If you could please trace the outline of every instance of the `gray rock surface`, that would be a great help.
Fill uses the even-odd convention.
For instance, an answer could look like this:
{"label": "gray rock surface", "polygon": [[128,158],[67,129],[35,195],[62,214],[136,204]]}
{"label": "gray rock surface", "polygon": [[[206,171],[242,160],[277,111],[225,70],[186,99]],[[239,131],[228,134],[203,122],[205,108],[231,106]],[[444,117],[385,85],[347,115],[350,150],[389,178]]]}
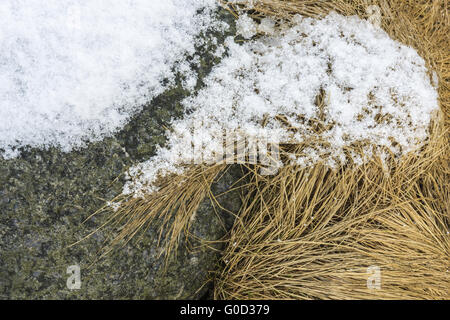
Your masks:
{"label": "gray rock surface", "polygon": [[[0,159],[0,299],[190,299],[201,298],[208,289],[209,272],[217,265],[218,251],[201,245],[202,241],[193,239],[189,248],[181,243],[175,257],[168,260],[167,268],[163,268],[165,257],[159,255],[162,249],[157,243],[159,227],[153,223],[146,233],[93,264],[98,259],[98,252],[105,244],[107,230],[100,231],[75,246],[69,246],[98,228],[107,217],[100,215],[83,222],[92,213],[120,193],[124,182],[122,178],[117,179],[131,164],[148,159],[155,153],[156,146],[165,144],[164,129],[172,117],[180,117],[184,112],[179,102],[190,93],[177,85],[152,101],[138,114],[134,116],[124,129],[113,136],[96,143],[91,143],[85,148],[64,154],[56,148],[45,150],[29,149],[23,151],[20,157],[10,160]],[[218,215],[212,209],[211,204],[207,198],[198,211],[191,231],[197,236],[206,240],[217,240],[225,235],[230,223],[230,217]],[[197,70],[200,80],[198,88],[202,85],[201,80],[218,60],[209,53],[214,52],[215,46],[211,41],[203,48],[199,48],[202,66]],[[68,277],[67,268],[72,265],[79,265],[81,270],[81,289],[69,290],[66,285]],[[218,191],[225,190],[240,176],[239,167],[234,167],[213,188]],[[221,18],[230,23],[230,28],[227,34],[206,35],[206,39],[217,38],[219,45],[227,35],[234,35],[233,17],[225,11],[220,11]],[[235,191],[222,198],[221,202],[233,212],[239,208],[239,195]]]}

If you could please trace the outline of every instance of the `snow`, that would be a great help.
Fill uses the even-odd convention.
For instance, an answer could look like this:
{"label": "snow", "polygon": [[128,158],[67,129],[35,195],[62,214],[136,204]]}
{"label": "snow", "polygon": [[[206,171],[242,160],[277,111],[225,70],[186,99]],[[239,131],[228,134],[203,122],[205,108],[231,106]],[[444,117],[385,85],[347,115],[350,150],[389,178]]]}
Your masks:
{"label": "snow", "polygon": [[[197,94],[183,101],[184,107],[191,112],[182,119],[172,122],[167,147],[159,149],[155,157],[131,169],[124,193],[139,196],[158,190],[155,184],[158,176],[183,173],[183,164],[201,163],[206,155],[215,152],[220,154],[223,147],[223,132],[238,132],[241,137],[255,137],[274,144],[284,143],[301,144],[312,140],[300,153],[287,157],[292,165],[309,166],[322,162],[331,167],[337,167],[350,161],[357,165],[365,164],[376,152],[383,159],[388,159],[387,149],[398,158],[407,153],[417,150],[427,138],[429,125],[434,112],[438,111],[438,93],[430,82],[430,75],[423,60],[415,50],[391,39],[384,31],[357,17],[346,17],[333,13],[320,20],[298,16],[292,26],[274,31],[274,25],[266,20],[262,28],[245,15],[238,20],[238,33],[250,40],[237,43],[230,37],[226,42],[227,56],[212,71],[205,81],[206,86]],[[364,156],[344,151],[356,143],[364,143]],[[288,130],[287,126],[276,119],[276,115],[283,115],[295,131]],[[324,106],[320,109],[315,101],[323,93]],[[321,133],[313,125],[319,121],[323,124]],[[255,36],[261,28],[269,35]]]}
{"label": "snow", "polygon": [[[85,142],[99,140],[124,126],[128,119],[154,97],[171,85],[174,79],[173,67],[186,75],[185,85],[189,90],[196,85],[196,76],[185,63],[186,55],[195,55],[195,45],[200,43],[197,36],[209,28],[222,29],[224,25],[213,18],[212,12],[217,6],[216,0],[168,0],[160,1],[138,0],[52,0],[40,1],[18,0],[1,0],[0,5],[0,157],[10,158],[18,155],[18,148],[25,146],[40,147],[58,146],[65,151],[84,146]],[[163,78],[169,80],[167,85],[162,85]]]}
{"label": "snow", "polygon": [[239,34],[246,39],[249,39],[256,35],[257,31],[257,25],[253,22],[252,18],[244,14],[239,17],[239,18],[236,25],[238,35]]}

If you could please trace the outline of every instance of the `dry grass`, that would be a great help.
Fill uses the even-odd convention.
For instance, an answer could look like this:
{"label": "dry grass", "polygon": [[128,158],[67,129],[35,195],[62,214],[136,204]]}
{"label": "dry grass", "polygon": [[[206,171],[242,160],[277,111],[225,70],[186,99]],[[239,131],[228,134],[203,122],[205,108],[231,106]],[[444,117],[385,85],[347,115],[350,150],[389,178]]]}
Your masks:
{"label": "dry grass", "polygon": [[[227,166],[223,164],[208,166],[188,166],[184,175],[172,175],[159,180],[159,190],[143,198],[120,195],[111,201],[119,205],[117,210],[112,212],[111,206],[105,206],[93,214],[106,211],[110,214],[108,219],[101,227],[109,226],[118,231],[108,245],[104,247],[102,255],[109,253],[114,247],[123,245],[138,235],[139,231],[144,231],[154,219],[160,219],[160,232],[159,241],[163,240],[167,259],[173,250],[177,248],[180,238],[189,231],[193,220],[193,216],[201,203],[208,196],[214,199],[210,189],[212,183]],[[165,230],[166,234],[162,235]]]}
{"label": "dry grass", "polygon": [[[310,168],[285,167],[276,177],[261,177],[254,171],[252,185],[231,234],[229,243],[224,255],[224,269],[216,278],[215,297],[229,299],[450,299],[450,238],[448,234],[450,217],[449,114],[449,30],[447,1],[297,1],[264,0],[257,2],[253,16],[273,16],[285,19],[297,13],[309,16],[319,16],[333,10],[346,15],[356,14],[366,19],[365,7],[376,3],[382,11],[382,26],[391,37],[415,48],[426,61],[430,69],[437,71],[440,82],[439,89],[442,118],[435,121],[429,143],[417,154],[406,155],[401,161],[390,163],[387,172],[378,158],[358,168],[350,166],[333,171],[320,165]],[[368,266],[378,266],[381,272],[381,289],[368,289]]]}
{"label": "dry grass", "polygon": [[[251,180],[223,257],[224,266],[215,279],[215,297],[221,299],[360,299],[372,298],[393,299],[448,299],[450,283],[450,251],[449,222],[450,196],[449,192],[450,170],[449,162],[450,95],[449,90],[450,74],[448,5],[447,1],[359,0],[316,1],[302,0],[259,0],[252,13],[255,17],[272,16],[286,22],[294,14],[321,16],[332,10],[345,15],[355,14],[367,19],[366,7],[374,3],[381,8],[383,28],[391,37],[415,48],[438,75],[441,113],[433,125],[430,139],[418,154],[409,154],[399,161],[391,161],[387,172],[378,158],[358,168],[348,165],[335,172],[319,164],[310,168],[285,167],[275,176],[259,176],[258,167],[249,165]],[[168,250],[175,248],[181,235],[189,230],[191,219],[202,200],[208,196],[214,198],[210,191],[211,182],[227,167],[223,163],[212,166],[191,167],[184,176],[177,176],[161,180],[161,190],[142,199],[115,199],[123,204],[109,219],[120,231],[113,244],[128,242],[153,219],[162,219],[169,228]],[[368,266],[378,266],[381,271],[381,290],[367,289]],[[294,152],[300,146],[283,146],[285,151]]]}
{"label": "dry grass", "polygon": [[[305,169],[286,167],[274,178],[259,177],[255,172],[251,191],[248,195],[239,215],[239,223],[235,224],[224,256],[225,268],[217,278],[215,298],[238,299],[360,299],[373,298],[402,299],[449,298],[450,272],[450,239],[447,233],[449,222],[449,182],[450,172],[442,139],[436,138],[440,145],[429,145],[422,158],[412,156],[391,169],[390,176],[385,172],[377,159],[357,169],[347,168],[334,172],[320,165]],[[369,266],[378,266],[381,271],[382,290],[368,290],[366,283],[368,276],[366,271]]]}

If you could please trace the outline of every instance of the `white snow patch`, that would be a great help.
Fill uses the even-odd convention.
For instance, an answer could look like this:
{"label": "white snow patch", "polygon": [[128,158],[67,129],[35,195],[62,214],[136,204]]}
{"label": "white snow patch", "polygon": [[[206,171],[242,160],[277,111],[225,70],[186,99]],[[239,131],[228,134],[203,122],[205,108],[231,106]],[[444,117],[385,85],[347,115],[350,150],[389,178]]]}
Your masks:
{"label": "white snow patch", "polygon": [[[266,137],[270,143],[290,143],[297,144],[311,138],[320,139],[328,143],[309,146],[292,161],[302,166],[309,166],[321,161],[331,166],[342,164],[349,160],[344,151],[346,147],[360,141],[379,147],[376,151],[368,147],[365,151],[366,159],[354,154],[349,157],[356,164],[362,164],[370,158],[374,152],[382,152],[381,147],[387,147],[397,156],[413,151],[427,139],[428,129],[433,112],[438,109],[438,94],[431,84],[424,60],[413,49],[391,39],[384,31],[357,17],[346,17],[333,13],[320,20],[298,16],[294,25],[271,36],[264,36],[238,45],[230,37],[226,42],[229,53],[205,80],[206,87],[195,96],[183,101],[185,108],[193,111],[183,119],[173,121],[166,148],[161,148],[156,156],[132,169],[124,193],[139,196],[156,190],[154,184],[157,174],[182,173],[181,164],[198,163],[202,156],[201,152],[193,152],[191,142],[207,151],[220,151],[222,147],[222,130],[240,132],[244,135]],[[255,26],[244,15],[238,23],[242,36],[249,37],[254,36]],[[296,132],[289,131],[285,125],[275,119],[276,115],[284,115]],[[317,96],[322,92],[325,96],[325,106],[322,111],[315,103]],[[318,135],[312,127],[320,118],[325,129]],[[265,116],[269,120],[262,126]]]}
{"label": "white snow patch", "polygon": [[257,26],[255,22],[254,22],[252,18],[245,14],[244,14],[239,17],[239,18],[236,25],[237,33],[246,39],[249,39],[256,35],[257,31]]}
{"label": "white snow patch", "polygon": [[[166,0],[162,1],[146,0],[52,0],[39,1],[17,0],[2,0],[0,4],[0,150],[0,156],[10,158],[18,155],[17,148],[28,145],[36,147],[60,146],[65,152],[82,145],[87,141],[98,140],[122,127],[131,115],[140,110],[143,105],[173,83],[174,75],[171,69],[178,64],[181,71],[186,74],[186,87],[191,88],[196,84],[196,78],[184,61],[185,55],[195,55],[196,36],[209,28],[223,28],[224,24],[212,18],[212,12],[217,6],[217,0]],[[162,79],[169,79],[167,85],[162,84]]]}

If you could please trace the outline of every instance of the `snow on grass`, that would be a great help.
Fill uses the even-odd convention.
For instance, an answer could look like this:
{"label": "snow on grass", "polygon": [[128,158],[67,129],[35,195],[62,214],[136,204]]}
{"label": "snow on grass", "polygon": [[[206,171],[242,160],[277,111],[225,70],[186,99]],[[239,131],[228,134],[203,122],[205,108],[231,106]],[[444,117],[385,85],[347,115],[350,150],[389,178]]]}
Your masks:
{"label": "snow on grass", "polygon": [[[216,0],[166,0],[162,1],[144,0],[51,0],[39,1],[17,0],[1,0],[0,5],[0,157],[10,158],[19,154],[16,148],[29,145],[35,147],[60,146],[64,152],[83,145],[85,141],[98,140],[122,127],[131,116],[174,81],[174,66],[186,73],[186,87],[195,86],[196,78],[184,60],[185,56],[195,54],[195,45],[199,43],[197,36],[209,28],[224,28],[223,24],[214,19],[212,13],[217,6]],[[162,79],[168,79],[168,83],[163,86]]]}
{"label": "snow on grass", "polygon": [[[238,30],[243,37],[254,39],[237,44],[230,37],[226,42],[228,54],[206,79],[206,86],[197,95],[184,100],[183,104],[190,113],[181,120],[173,121],[167,147],[160,149],[155,157],[131,169],[129,174],[131,179],[124,189],[125,194],[141,195],[157,190],[154,185],[157,177],[173,173],[183,173],[181,164],[201,162],[202,155],[220,151],[223,145],[221,130],[229,132],[238,131],[244,136],[266,137],[270,143],[285,143],[300,144],[313,140],[303,151],[290,157],[292,162],[304,166],[309,166],[321,161],[332,167],[350,161],[360,164],[368,160],[374,151],[384,157],[383,148],[387,148],[398,157],[419,147],[427,137],[428,129],[433,112],[438,109],[438,96],[436,90],[430,83],[430,78],[423,59],[413,49],[391,39],[384,31],[357,17],[346,17],[333,13],[320,20],[298,16],[292,27],[272,32],[273,24],[267,21],[257,27],[248,16],[242,16],[238,22]],[[343,150],[357,143],[364,143],[364,157],[354,153],[349,156]],[[204,153],[192,151],[191,143],[202,148]],[[252,38],[259,31],[274,34]],[[276,115],[284,115],[284,123],[276,120]],[[294,129],[289,131],[286,122]],[[317,103],[321,96],[322,104]]]}

